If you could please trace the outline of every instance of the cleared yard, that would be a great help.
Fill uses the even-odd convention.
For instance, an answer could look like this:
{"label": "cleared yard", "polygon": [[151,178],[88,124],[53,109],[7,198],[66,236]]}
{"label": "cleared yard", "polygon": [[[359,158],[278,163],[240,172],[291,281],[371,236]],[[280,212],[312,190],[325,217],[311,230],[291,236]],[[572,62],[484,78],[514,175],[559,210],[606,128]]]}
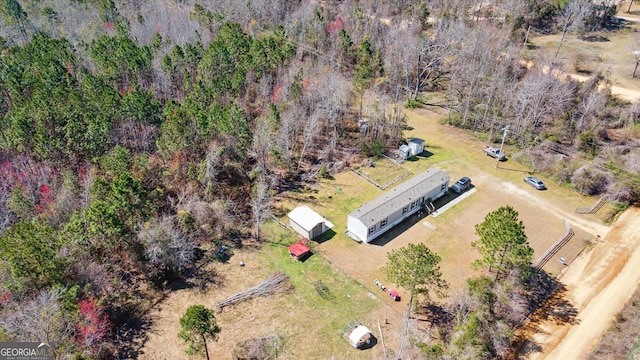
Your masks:
{"label": "cleared yard", "polygon": [[425,149],[430,155],[403,163],[416,173],[431,167],[441,168],[449,174],[453,181],[462,176],[470,176],[476,191],[437,217],[428,216],[424,218],[412,217],[372,244],[358,244],[344,235],[347,214],[366,202],[380,195],[383,191],[368,183],[349,171],[336,175],[334,180],[322,181],[312,194],[293,194],[287,200],[291,209],[297,203],[306,203],[335,224],[333,237],[320,242],[316,249],[345,273],[359,281],[400,312],[406,309],[407,301],[397,303],[386,297],[374,284],[374,279],[386,280],[380,270],[386,261],[386,255],[389,251],[405,246],[409,243],[425,243],[434,251],[442,256],[442,270],[446,280],[452,284],[452,292],[468,278],[482,272],[472,270],[470,264],[479,255],[469,245],[476,238],[474,226],[483,221],[488,212],[495,210],[501,206],[510,205],[518,211],[531,245],[535,249],[534,260],[538,258],[564,234],[563,220],[568,220],[576,234],[543,268],[553,274],[558,274],[564,267],[558,259],[563,256],[569,264],[583,250],[586,243],[594,241],[597,235],[605,236],[609,228],[603,224],[603,210],[597,215],[575,215],[575,207],[589,207],[597,199],[583,197],[542,177],[549,189],[544,191],[536,191],[522,180],[528,173],[526,169],[513,161],[502,162],[496,169],[496,161],[484,155],[481,142],[463,131],[443,125],[439,121],[444,117],[435,110],[421,110],[409,113],[409,125],[411,130],[404,136],[426,138]]}
{"label": "cleared yard", "polygon": [[[177,335],[180,329],[179,320],[189,306],[195,304],[202,304],[215,310],[217,302],[259,283],[275,271],[282,271],[290,277],[293,288],[289,293],[282,293],[267,297],[257,297],[224,309],[216,314],[217,323],[221,328],[218,341],[208,341],[211,359],[234,359],[232,352],[240,341],[274,335],[282,337],[283,345],[277,355],[277,359],[300,359],[323,358],[328,354],[340,354],[340,359],[367,359],[383,357],[383,347],[379,344],[368,350],[356,350],[341,335],[342,327],[350,320],[358,319],[373,331],[374,336],[380,341],[377,321],[381,321],[386,346],[396,349],[399,343],[395,334],[399,333],[402,324],[395,321],[396,312],[362,287],[359,283],[345,276],[320,256],[314,254],[304,262],[295,261],[289,256],[286,245],[298,240],[274,226],[268,226],[264,233],[274,240],[258,251],[248,249],[235,250],[228,263],[210,263],[205,272],[211,274],[215,282],[207,282],[205,290],[188,283],[169,293],[167,297],[152,310],[149,317],[150,325],[144,345],[138,354],[140,359],[186,359],[184,342]],[[327,290],[322,296],[313,285],[320,280]],[[237,266],[240,261],[245,263],[244,267]],[[388,324],[383,323],[385,318],[391,320]]]}
{"label": "cleared yard", "polygon": [[[283,271],[291,277],[295,290],[288,294],[280,294],[267,298],[256,298],[224,310],[216,315],[222,330],[218,341],[210,344],[210,352],[215,359],[230,359],[237,342],[278,333],[284,339],[284,345],[277,357],[284,359],[317,358],[364,359],[383,358],[383,347],[379,343],[371,349],[362,351],[354,349],[342,338],[341,329],[348,320],[357,319],[369,327],[380,342],[377,321],[381,323],[388,352],[397,351],[402,331],[402,316],[406,310],[408,297],[406,292],[399,288],[402,301],[396,303],[373,283],[377,278],[389,287],[393,287],[380,272],[389,251],[413,243],[423,242],[442,257],[442,269],[445,277],[452,285],[452,292],[469,277],[481,273],[471,269],[470,264],[478,255],[469,245],[475,239],[474,225],[482,222],[487,213],[505,205],[510,205],[518,211],[537,258],[564,233],[563,220],[568,219],[577,234],[544,268],[556,275],[564,268],[557,259],[562,256],[570,263],[583,248],[586,241],[594,240],[597,234],[604,237],[609,229],[602,224],[604,209],[597,215],[578,215],[574,213],[575,207],[590,207],[596,199],[583,197],[542,177],[549,190],[537,191],[523,182],[526,169],[512,161],[502,162],[497,169],[495,160],[484,155],[481,143],[470,134],[441,124],[442,114],[435,109],[408,112],[410,129],[404,136],[426,138],[425,155],[404,163],[414,174],[435,166],[447,172],[453,181],[462,176],[470,176],[475,190],[436,217],[412,217],[371,245],[359,244],[344,235],[348,213],[384,192],[350,171],[337,174],[333,180],[324,180],[311,189],[283,194],[277,208],[284,214],[299,204],[305,204],[335,224],[334,228],[310,244],[314,255],[303,263],[291,260],[285,246],[296,241],[295,235],[268,223],[263,234],[269,243],[259,251],[243,250],[235,253],[228,264],[212,263],[206,268],[216,283],[208,282],[204,291],[189,285],[173,291],[151,311],[148,334],[138,356],[143,359],[185,358],[183,342],[177,337],[180,318],[190,304],[201,304],[213,308],[216,302],[258,283],[275,271]],[[321,280],[331,292],[330,301],[321,297],[312,284]],[[238,267],[238,261],[245,261],[246,267]]]}

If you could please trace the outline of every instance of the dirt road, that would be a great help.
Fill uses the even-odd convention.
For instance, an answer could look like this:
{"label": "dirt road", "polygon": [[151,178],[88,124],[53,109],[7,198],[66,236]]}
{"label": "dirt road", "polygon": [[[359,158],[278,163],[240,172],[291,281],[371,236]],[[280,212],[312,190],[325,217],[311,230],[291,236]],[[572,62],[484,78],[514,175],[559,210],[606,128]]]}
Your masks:
{"label": "dirt road", "polygon": [[520,358],[539,359],[583,359],[595,346],[609,326],[613,318],[621,309],[633,293],[640,282],[640,274],[635,267],[640,261],[640,209],[634,208],[624,212],[611,230],[595,248],[579,257],[560,275],[560,280],[566,287],[563,300],[569,303],[576,315],[572,321],[559,321],[558,311],[547,311],[547,316],[534,323],[528,324],[527,329],[531,334],[529,343],[524,347]]}

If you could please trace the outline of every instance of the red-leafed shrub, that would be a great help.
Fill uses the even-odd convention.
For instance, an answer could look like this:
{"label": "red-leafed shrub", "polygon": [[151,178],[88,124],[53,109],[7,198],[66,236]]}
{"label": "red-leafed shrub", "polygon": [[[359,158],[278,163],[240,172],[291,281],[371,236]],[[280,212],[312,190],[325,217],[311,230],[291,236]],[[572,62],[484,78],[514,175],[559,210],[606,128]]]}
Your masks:
{"label": "red-leafed shrub", "polygon": [[80,320],[77,325],[77,331],[76,342],[85,350],[91,353],[96,353],[99,348],[99,345],[102,344],[108,335],[111,325],[109,319],[95,299],[90,299],[86,300],[83,300],[78,303],[78,312]]}
{"label": "red-leafed shrub", "polygon": [[340,16],[334,21],[328,23],[326,27],[327,32],[332,33],[336,33],[343,29],[344,27],[344,22]]}
{"label": "red-leafed shrub", "polygon": [[44,212],[49,204],[53,203],[55,199],[54,199],[52,194],[51,187],[45,184],[42,184],[39,188],[39,203],[36,207],[36,213],[40,214]]}
{"label": "red-leafed shrub", "polygon": [[12,298],[12,294],[10,291],[6,291],[0,294],[0,305],[7,303]]}
{"label": "red-leafed shrub", "polygon": [[278,83],[274,88],[271,99],[271,102],[275,104],[279,103],[281,94],[282,92],[282,84],[280,83]]}

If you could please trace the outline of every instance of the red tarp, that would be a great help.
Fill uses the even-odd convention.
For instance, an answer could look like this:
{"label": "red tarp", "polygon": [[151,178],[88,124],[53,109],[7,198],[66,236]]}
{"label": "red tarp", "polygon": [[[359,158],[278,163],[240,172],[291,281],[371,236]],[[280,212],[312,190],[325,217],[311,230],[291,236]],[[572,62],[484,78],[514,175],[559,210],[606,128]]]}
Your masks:
{"label": "red tarp", "polygon": [[288,250],[292,256],[299,257],[311,251],[310,250],[303,242],[299,241],[299,242],[293,244],[288,247]]}

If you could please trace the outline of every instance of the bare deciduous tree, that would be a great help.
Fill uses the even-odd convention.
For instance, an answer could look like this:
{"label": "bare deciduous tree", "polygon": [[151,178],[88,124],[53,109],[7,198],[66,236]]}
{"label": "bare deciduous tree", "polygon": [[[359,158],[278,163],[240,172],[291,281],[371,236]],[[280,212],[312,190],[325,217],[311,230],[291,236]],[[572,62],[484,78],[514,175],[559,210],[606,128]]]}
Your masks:
{"label": "bare deciduous tree", "polygon": [[255,235],[258,242],[260,241],[260,230],[265,220],[271,217],[271,197],[270,190],[268,186],[268,180],[262,176],[257,180],[252,198],[251,205],[252,209]]}
{"label": "bare deciduous tree", "polygon": [[39,291],[32,300],[22,301],[13,308],[12,311],[6,311],[3,320],[3,327],[11,336],[15,341],[33,341],[60,342],[63,340],[68,340],[71,333],[71,328],[64,316],[63,310],[60,303],[62,292],[61,288]]}
{"label": "bare deciduous tree", "polygon": [[397,24],[393,24],[386,37],[388,42],[385,46],[384,60],[386,79],[392,89],[397,88],[404,89],[405,94],[404,98],[409,99],[412,95],[412,79],[414,75],[414,64],[417,62],[419,29],[417,26],[402,26]]}
{"label": "bare deciduous tree", "polygon": [[589,14],[592,4],[592,2],[588,0],[570,0],[560,12],[558,27],[561,29],[561,37],[554,57],[557,58],[561,47],[566,39],[566,36],[571,32],[580,30],[583,26],[584,19]]}
{"label": "bare deciduous tree", "polygon": [[152,152],[155,148],[155,142],[157,133],[157,129],[155,126],[138,122],[127,120],[117,125],[115,130],[118,135],[116,138],[116,143],[131,150],[135,153]]}
{"label": "bare deciduous tree", "polygon": [[448,71],[447,66],[451,61],[456,49],[458,42],[457,36],[461,33],[460,28],[462,23],[442,21],[436,25],[433,36],[422,36],[419,38],[417,58],[415,65],[415,72],[413,75],[412,98],[417,99],[420,91],[429,86],[432,86],[440,80]]}
{"label": "bare deciduous tree", "polygon": [[221,170],[224,166],[224,159],[222,155],[225,150],[225,148],[221,146],[217,146],[213,144],[210,144],[201,168],[200,180],[207,194],[212,195],[218,182],[217,178]]}
{"label": "bare deciduous tree", "polygon": [[585,165],[575,171],[571,180],[573,185],[581,192],[588,195],[594,195],[603,193],[613,180],[613,175],[593,166],[589,166]]}
{"label": "bare deciduous tree", "polygon": [[583,99],[578,106],[578,110],[579,114],[575,122],[574,131],[571,137],[572,138],[586,130],[593,128],[594,124],[593,123],[602,113],[606,105],[608,95],[606,91],[600,91],[596,88],[591,91],[583,97]]}
{"label": "bare deciduous tree", "polygon": [[640,64],[640,36],[636,35],[635,35],[632,42],[630,51],[633,56],[635,61],[634,68],[632,75],[635,79],[637,70]]}
{"label": "bare deciduous tree", "polygon": [[575,87],[573,83],[569,81],[564,81],[554,76],[555,68],[550,68],[546,70],[531,69],[527,75],[519,85],[512,97],[511,106],[513,110],[515,123],[511,129],[520,139],[521,143],[527,142],[528,138],[525,133],[530,133],[532,129],[539,127],[542,124],[553,119],[564,111],[573,97]]}
{"label": "bare deciduous tree", "polygon": [[175,224],[175,217],[165,216],[159,219],[154,219],[140,226],[138,233],[138,239],[144,245],[146,257],[152,265],[151,270],[152,275],[158,275],[165,271],[174,272],[180,272],[189,264],[193,262],[195,245],[189,236],[183,233]]}

